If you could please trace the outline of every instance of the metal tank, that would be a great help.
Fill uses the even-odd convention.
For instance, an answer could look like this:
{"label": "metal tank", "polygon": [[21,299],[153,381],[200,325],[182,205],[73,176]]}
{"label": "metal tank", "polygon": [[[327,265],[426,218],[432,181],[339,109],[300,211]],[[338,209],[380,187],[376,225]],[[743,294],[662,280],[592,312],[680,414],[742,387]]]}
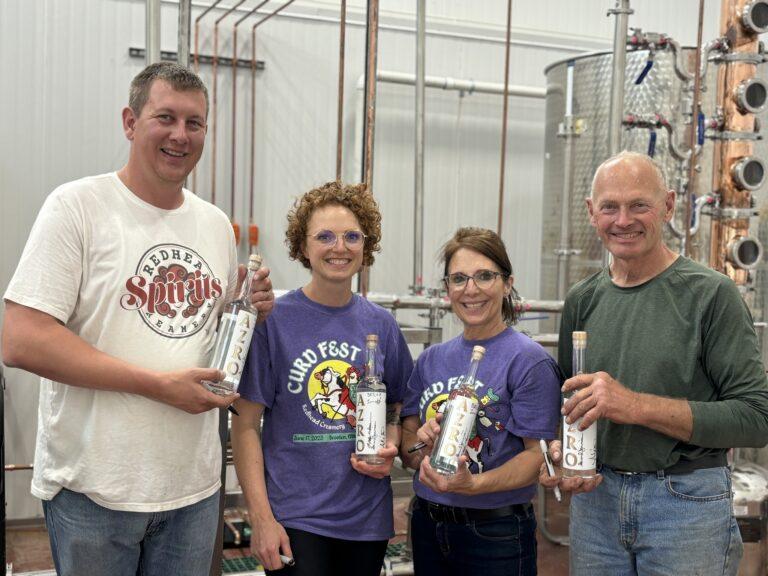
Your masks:
{"label": "metal tank", "polygon": [[[555,62],[544,71],[547,79],[541,275],[541,298],[547,300],[562,299],[572,284],[601,269],[604,259],[602,244],[589,223],[585,203],[590,191],[592,178],[599,164],[608,157],[608,129],[611,87],[612,57],[611,52],[599,52]],[[627,52],[622,149],[648,153],[651,146],[671,188],[680,191],[688,179],[679,155],[689,147],[691,90],[679,70],[694,70],[695,50],[686,48],[678,50],[658,50],[652,55],[653,63],[648,71],[649,50]],[[745,536],[745,558],[740,575],[768,574],[768,531],[766,527],[768,484],[754,479],[766,471],[755,464],[768,466],[768,449],[743,449],[738,451],[734,474],[734,508]],[[698,199],[712,192],[713,135],[717,135],[717,96],[718,62],[710,56],[702,82],[701,110],[708,129],[696,160],[700,168],[693,192]],[[761,252],[748,273],[749,281],[741,290],[757,324],[765,363],[768,358],[768,339],[762,326],[768,306],[768,268]],[[711,206],[701,203],[702,209],[692,220],[699,219],[699,227],[689,246],[691,257],[705,264],[709,262]],[[751,219],[749,233],[768,247],[768,187],[763,183],[752,192],[760,216]],[[674,229],[683,231],[684,198],[679,194]],[[768,160],[768,146],[762,139],[754,142],[754,156]],[[668,229],[665,233],[667,244],[675,250],[682,249],[679,237]],[[557,332],[558,316],[553,316],[540,325],[543,332]],[[561,540],[563,535],[548,534],[544,517],[542,527],[546,535]],[[758,76],[765,79],[767,70],[758,65]],[[765,125],[765,114],[761,111],[759,120]],[[552,512],[554,501],[546,506]],[[645,70],[646,76],[636,83]]]}

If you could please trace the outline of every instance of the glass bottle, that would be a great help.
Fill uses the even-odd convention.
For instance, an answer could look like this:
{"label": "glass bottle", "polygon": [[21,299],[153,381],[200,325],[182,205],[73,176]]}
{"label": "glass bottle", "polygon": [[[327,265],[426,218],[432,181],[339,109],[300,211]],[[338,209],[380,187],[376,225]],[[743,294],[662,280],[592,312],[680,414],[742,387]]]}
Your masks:
{"label": "glass bottle", "polygon": [[377,353],[378,337],[375,333],[366,337],[365,374],[363,380],[357,385],[355,401],[356,405],[356,426],[355,453],[358,458],[370,464],[377,465],[385,462],[384,458],[377,454],[378,450],[385,447],[386,441],[386,388],[380,376]]}
{"label": "glass bottle", "polygon": [[[562,424],[563,430],[563,475],[567,477],[579,477],[588,478],[596,475],[596,442],[597,422],[593,423],[587,430],[580,431],[578,427],[582,418],[570,424],[566,423],[564,415]],[[574,375],[585,373],[587,338],[587,333],[583,331],[573,331],[572,336],[573,348],[572,363]],[[575,392],[570,392],[563,397],[569,399]]]}
{"label": "glass bottle", "polygon": [[213,356],[210,367],[218,369],[226,373],[225,378],[218,382],[204,382],[205,387],[215,393],[221,395],[233,394],[237,391],[259,312],[250,303],[250,289],[255,272],[262,266],[262,256],[253,253],[249,258],[246,277],[241,287],[240,293],[236,299],[226,305],[219,324]]}
{"label": "glass bottle", "polygon": [[485,348],[481,346],[475,346],[472,351],[471,360],[467,374],[460,386],[452,390],[445,404],[444,416],[440,424],[441,428],[440,434],[432,452],[430,464],[438,473],[445,475],[452,475],[457,471],[460,457],[465,453],[467,444],[474,426],[479,407],[479,401],[475,391],[475,380],[479,364],[485,353]]}

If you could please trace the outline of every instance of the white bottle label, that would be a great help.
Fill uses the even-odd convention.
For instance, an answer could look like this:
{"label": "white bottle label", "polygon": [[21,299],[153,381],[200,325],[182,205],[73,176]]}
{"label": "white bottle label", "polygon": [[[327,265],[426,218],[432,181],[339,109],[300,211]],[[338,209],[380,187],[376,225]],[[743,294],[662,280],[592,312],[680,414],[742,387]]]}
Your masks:
{"label": "white bottle label", "polygon": [[384,448],[386,443],[386,391],[362,391],[358,390],[356,396],[356,455],[375,455],[379,449]]}
{"label": "white bottle label", "polygon": [[443,438],[436,457],[443,459],[458,459],[464,452],[472,430],[479,407],[479,401],[465,396],[458,395],[450,401],[445,412],[445,416],[441,423],[443,431]]}
{"label": "white bottle label", "polygon": [[583,431],[578,430],[581,419],[571,424],[565,423],[565,417],[563,417],[563,467],[570,470],[581,471],[594,470],[596,467],[596,441],[597,423],[593,423],[590,427]]}
{"label": "white bottle label", "polygon": [[[225,380],[233,384],[233,388],[232,392],[236,392],[239,385],[240,379],[248,353],[254,329],[256,324],[257,316],[246,310],[240,310],[234,320],[233,333],[224,360],[222,369],[226,373]],[[225,314],[222,319],[224,327],[233,319],[231,314]]]}

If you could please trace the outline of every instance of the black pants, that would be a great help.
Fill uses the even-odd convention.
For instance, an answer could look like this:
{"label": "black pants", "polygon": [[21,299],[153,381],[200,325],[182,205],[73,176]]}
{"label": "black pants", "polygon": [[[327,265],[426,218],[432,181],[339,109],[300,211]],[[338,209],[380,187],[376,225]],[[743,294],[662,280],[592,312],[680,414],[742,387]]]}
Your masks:
{"label": "black pants", "polygon": [[388,540],[374,541],[355,541],[339,539],[314,534],[304,531],[286,527],[295,562],[294,567],[286,567],[277,571],[266,571],[266,575],[281,576],[379,576],[382,568]]}

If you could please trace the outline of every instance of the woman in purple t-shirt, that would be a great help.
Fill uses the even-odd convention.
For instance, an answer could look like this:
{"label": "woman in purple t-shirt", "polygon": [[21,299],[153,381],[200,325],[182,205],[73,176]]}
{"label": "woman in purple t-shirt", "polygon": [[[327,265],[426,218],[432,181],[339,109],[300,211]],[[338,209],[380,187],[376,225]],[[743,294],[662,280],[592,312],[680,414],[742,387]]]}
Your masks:
{"label": "woman in purple t-shirt", "polygon": [[[530,501],[535,492],[539,468],[544,459],[539,448],[539,438],[555,438],[559,420],[561,374],[555,362],[538,344],[509,326],[516,320],[512,268],[502,240],[494,231],[476,228],[462,228],[443,246],[444,278],[453,311],[463,324],[463,334],[447,342],[427,349],[418,359],[408,384],[403,410],[403,438],[401,456],[406,465],[419,471],[414,477],[416,500],[411,521],[415,575],[536,575],[536,522]],[[458,471],[450,477],[439,474],[430,466],[429,455],[440,430],[440,415],[450,391],[460,385],[475,345],[482,345],[487,350],[478,370],[475,388],[480,403],[476,424]],[[406,449],[421,441],[426,447],[410,454]]]}
{"label": "woman in purple t-shirt", "polygon": [[[252,522],[251,550],[270,573],[307,576],[379,576],[388,539],[393,535],[393,509],[389,473],[400,442],[399,409],[413,363],[406,343],[391,313],[352,293],[352,280],[363,265],[372,265],[381,234],[379,209],[363,185],[346,187],[334,181],[303,194],[289,213],[286,238],[291,258],[299,260],[311,272],[309,283],[279,298],[270,317],[256,329],[238,392],[242,397],[235,403],[240,416],[233,418],[232,435],[235,463]],[[380,364],[387,389],[387,445],[379,451],[386,463],[372,466],[353,457],[355,433],[355,389],[363,370],[366,335],[378,334]]]}

